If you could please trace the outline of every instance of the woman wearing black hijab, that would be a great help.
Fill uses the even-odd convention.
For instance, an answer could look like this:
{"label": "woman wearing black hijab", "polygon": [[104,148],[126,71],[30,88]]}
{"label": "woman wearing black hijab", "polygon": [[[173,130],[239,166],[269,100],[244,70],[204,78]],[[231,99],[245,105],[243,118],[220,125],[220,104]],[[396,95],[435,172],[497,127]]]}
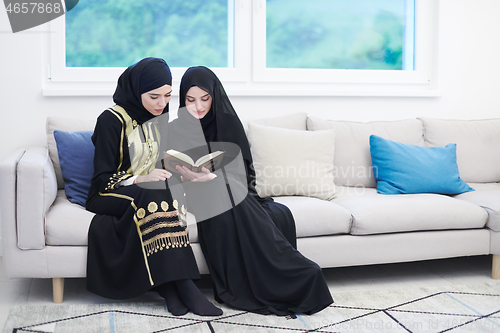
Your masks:
{"label": "woman wearing black hijab", "polygon": [[95,147],[94,172],[85,208],[96,214],[91,223],[88,236],[87,290],[108,298],[121,299],[135,297],[154,289],[166,300],[168,310],[175,315],[182,315],[190,311],[200,315],[219,315],[223,312],[207,300],[191,280],[199,278],[198,268],[189,241],[186,220],[185,196],[180,186],[169,188],[165,180],[172,176],[169,172],[157,167],[156,163],[159,152],[160,133],[159,124],[168,117],[168,104],[170,100],[172,79],[169,67],[163,59],[145,58],[126,69],[119,79],[113,98],[116,105],[104,111],[98,118],[92,138]]}
{"label": "woman wearing black hijab", "polygon": [[[260,198],[254,187],[255,174],[252,165],[252,158],[248,142],[241,123],[232,106],[220,81],[212,71],[205,67],[193,67],[188,69],[181,80],[180,95],[180,106],[178,118],[170,123],[168,139],[171,148],[204,146],[213,151],[214,143],[224,144],[228,142],[239,146],[244,166],[244,177],[222,171],[214,171],[217,177],[207,182],[199,183],[197,177],[206,177],[210,171],[197,174],[178,167],[185,185],[188,209],[197,217],[197,224],[201,247],[207,261],[214,287],[214,294],[217,301],[239,309],[265,314],[288,315],[298,313],[312,314],[323,309],[333,302],[321,269],[318,265],[301,255],[279,229],[280,226],[287,226],[294,221],[288,208],[273,201],[269,198]],[[199,221],[198,216],[204,214],[203,209],[198,208],[200,200],[193,202],[192,198],[204,198],[205,207],[216,206],[223,196],[219,193],[210,195],[213,191],[204,189],[219,178],[224,178],[232,204],[232,208]],[[235,200],[234,188],[248,188],[248,194],[242,199]],[[203,134],[197,136],[194,129],[197,122]],[[293,244],[295,244],[295,229],[293,228]],[[190,150],[190,154],[196,153],[196,148]],[[233,158],[239,154],[231,154]],[[234,184],[240,182],[245,184]]]}

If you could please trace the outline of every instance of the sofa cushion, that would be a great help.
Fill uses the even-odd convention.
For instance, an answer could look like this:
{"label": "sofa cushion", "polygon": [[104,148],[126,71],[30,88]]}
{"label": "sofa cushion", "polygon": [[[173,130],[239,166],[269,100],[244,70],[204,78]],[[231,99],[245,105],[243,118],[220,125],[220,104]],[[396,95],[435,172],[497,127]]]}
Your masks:
{"label": "sofa cushion", "polygon": [[425,193],[455,194],[473,191],[471,187],[460,178],[459,172],[456,160],[456,144],[449,144],[444,147],[422,147],[414,145],[407,145],[374,135],[370,135],[370,150],[374,173],[377,184],[377,194],[402,194]]}
{"label": "sofa cushion", "polygon": [[487,211],[489,218],[486,226],[495,231],[500,232],[500,184],[496,183],[473,183],[469,185],[472,185],[475,189],[477,191],[460,194],[455,196],[456,199],[464,200],[471,203],[475,204],[481,207]]}
{"label": "sofa cushion", "polygon": [[332,201],[350,210],[353,217],[353,223],[350,234],[357,235],[363,235],[431,230],[483,228],[489,218],[486,211],[477,205],[445,195],[435,194],[402,194],[389,196],[378,194],[374,188],[344,188],[338,187],[338,197]]}
{"label": "sofa cushion", "polygon": [[289,195],[298,195],[315,197],[326,200],[333,199],[335,192],[335,187],[333,175],[334,144],[335,134],[333,130],[311,132],[311,131],[292,130],[249,123],[248,136],[250,142],[256,176],[256,189],[261,197]]}
{"label": "sofa cushion", "polygon": [[287,206],[290,210],[295,220],[296,228],[297,238],[339,234],[348,234],[351,227],[352,217],[350,212],[345,208],[331,201],[327,201],[309,197],[289,196],[283,196],[279,197],[275,197],[274,200]]}
{"label": "sofa cushion", "polygon": [[422,123],[416,119],[393,121],[379,121],[363,123],[359,122],[327,120],[321,118],[309,116],[307,120],[307,129],[313,131],[330,129],[334,129],[336,134],[334,164],[334,176],[336,185],[347,186],[353,186],[376,187],[376,182],[373,173],[370,152],[369,137],[373,134],[395,141],[403,143],[424,146]]}
{"label": "sofa cushion", "polygon": [[87,210],[79,204],[71,203],[66,196],[64,190],[59,190],[53,206],[48,213],[45,220],[46,228],[45,240],[47,245],[52,245],[57,246],[61,245],[72,246],[85,246],[88,244],[87,240],[88,230],[91,220],[95,214]]}
{"label": "sofa cushion", "polygon": [[75,119],[60,117],[48,117],[46,124],[47,146],[49,151],[49,155],[53,163],[54,169],[56,174],[58,187],[60,189],[64,189],[64,182],[60,166],[55,139],[53,134],[54,130],[60,130],[69,132],[82,131],[89,131],[94,130],[96,120],[91,120]]}
{"label": "sofa cushion", "polygon": [[243,125],[246,132],[248,132],[248,124],[251,123],[267,126],[283,128],[301,130],[306,130],[307,113],[303,112],[299,112],[283,116],[271,117],[262,118],[245,120],[241,120]]}
{"label": "sofa cushion", "polygon": [[477,183],[500,182],[500,119],[468,120],[449,120],[426,118],[419,118],[423,123],[426,143],[431,146],[442,146],[448,143],[452,142],[457,144],[457,161],[460,172],[461,178],[468,183]]}
{"label": "sofa cushion", "polygon": [[[71,203],[67,198],[63,190],[58,190],[54,204],[47,214],[45,220],[45,244],[55,246],[88,246],[88,231],[91,221],[95,214],[87,210],[78,204]],[[187,221],[190,239],[191,242],[198,243],[198,235],[195,220],[193,214],[187,213]]]}
{"label": "sofa cushion", "polygon": [[65,192],[70,202],[85,206],[85,204],[90,187],[93,170],[94,146],[91,140],[93,131],[82,131],[70,132],[55,130],[54,135],[56,142],[62,175],[65,183]]}

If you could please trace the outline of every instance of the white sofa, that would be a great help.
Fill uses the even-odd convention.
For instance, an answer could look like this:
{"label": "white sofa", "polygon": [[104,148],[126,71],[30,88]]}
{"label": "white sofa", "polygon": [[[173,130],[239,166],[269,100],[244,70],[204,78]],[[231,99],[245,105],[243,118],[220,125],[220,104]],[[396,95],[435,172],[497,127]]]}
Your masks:
{"label": "white sofa", "polygon": [[[320,119],[301,112],[286,116],[249,121],[264,125],[304,131],[335,129],[334,156],[335,184],[336,194],[333,200],[325,200],[304,196],[279,196],[274,199],[287,205],[292,212],[296,222],[298,250],[324,268],[332,267],[413,261],[464,256],[493,254],[492,275],[494,279],[500,279],[500,119],[464,121],[460,120],[416,119],[362,123]],[[53,278],[54,302],[62,302],[64,278],[86,277],[87,231],[93,215],[81,206],[68,201],[65,194],[53,131],[57,129],[68,131],[92,130],[95,122],[62,118],[48,118],[47,123],[47,142],[40,142],[40,146],[19,148],[10,154],[0,165],[0,179],[1,217],[4,262],[8,276],[12,278]],[[449,143],[457,143],[457,159],[461,177],[476,190],[454,196],[435,194],[417,194],[387,195],[377,194],[373,173],[367,172],[371,167],[369,139],[371,133],[391,140],[422,146],[443,146]],[[209,273],[199,244],[193,217],[189,221],[190,238],[201,274]]]}

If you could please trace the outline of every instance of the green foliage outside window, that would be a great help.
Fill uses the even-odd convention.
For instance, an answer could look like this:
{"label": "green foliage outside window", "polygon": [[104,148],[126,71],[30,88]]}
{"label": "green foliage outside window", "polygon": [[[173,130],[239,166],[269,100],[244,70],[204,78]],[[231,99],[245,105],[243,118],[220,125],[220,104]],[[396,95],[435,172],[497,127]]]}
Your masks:
{"label": "green foliage outside window", "polygon": [[267,0],[266,5],[267,23],[266,27],[267,41],[266,57],[268,68],[322,68],[345,69],[373,69],[402,70],[405,0],[309,0],[305,1],[283,0]]}
{"label": "green foliage outside window", "polygon": [[[185,67],[199,65],[211,67],[226,67],[234,59],[228,59],[228,0],[87,0],[79,2],[75,8],[66,14],[66,67],[126,67],[144,57],[152,56],[164,58],[171,67]],[[266,26],[266,56],[268,68],[313,68],[402,70],[403,66],[405,16],[405,6],[413,0],[268,0],[266,4],[267,21]]]}
{"label": "green foliage outside window", "polygon": [[164,58],[171,67],[184,67],[196,65],[203,65],[211,67],[226,67],[228,62],[227,41],[228,21],[227,0],[166,0],[162,1],[152,0],[131,1],[127,0],[84,0],[66,15],[66,67],[126,67],[145,57],[151,56]]}

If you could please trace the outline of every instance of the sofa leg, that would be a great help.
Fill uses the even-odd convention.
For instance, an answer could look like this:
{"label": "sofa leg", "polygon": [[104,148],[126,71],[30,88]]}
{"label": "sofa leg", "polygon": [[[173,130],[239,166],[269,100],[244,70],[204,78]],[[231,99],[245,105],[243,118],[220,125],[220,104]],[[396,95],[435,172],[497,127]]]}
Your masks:
{"label": "sofa leg", "polygon": [[495,279],[500,279],[500,254],[495,254],[493,255],[492,266],[492,278]]}
{"label": "sofa leg", "polygon": [[53,302],[56,303],[61,303],[63,302],[64,288],[64,278],[54,278],[52,279],[53,285]]}

